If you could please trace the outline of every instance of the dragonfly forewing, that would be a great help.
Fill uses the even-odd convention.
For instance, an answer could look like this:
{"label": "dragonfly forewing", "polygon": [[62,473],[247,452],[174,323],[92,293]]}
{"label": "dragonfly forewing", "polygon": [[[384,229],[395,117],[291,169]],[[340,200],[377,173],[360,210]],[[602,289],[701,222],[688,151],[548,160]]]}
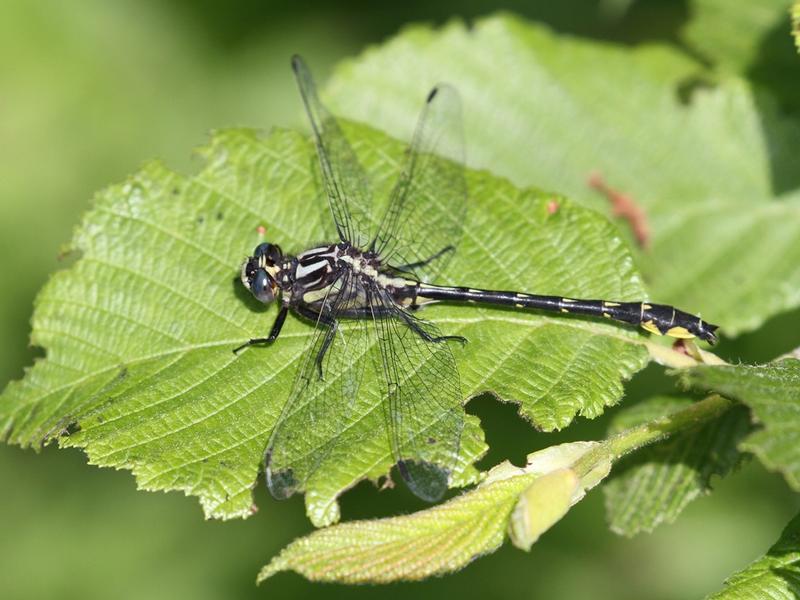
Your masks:
{"label": "dragonfly forewing", "polygon": [[467,185],[464,173],[464,144],[460,96],[454,88],[446,84],[439,84],[430,92],[417,124],[400,176],[392,191],[375,240],[375,249],[385,262],[398,266],[415,265],[411,270],[426,281],[434,281],[445,268],[461,238],[467,209]]}
{"label": "dragonfly forewing", "polygon": [[343,241],[349,242],[358,247],[365,247],[372,238],[375,228],[372,221],[372,197],[368,178],[336,119],[326,108],[319,99],[314,81],[308,68],[300,57],[293,56],[292,65],[298,85],[313,132],[321,174],[322,182],[339,237]]}

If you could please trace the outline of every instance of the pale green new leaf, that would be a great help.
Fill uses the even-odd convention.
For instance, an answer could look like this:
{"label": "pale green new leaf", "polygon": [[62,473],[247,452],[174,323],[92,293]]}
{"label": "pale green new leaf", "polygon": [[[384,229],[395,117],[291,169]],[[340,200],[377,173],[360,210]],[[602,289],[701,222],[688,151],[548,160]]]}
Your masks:
{"label": "pale green new leaf", "polygon": [[687,385],[713,391],[746,404],[752,411],[754,417],[763,427],[746,437],[740,444],[740,449],[753,453],[770,469],[780,471],[793,489],[800,490],[800,359],[786,359],[761,366],[740,365],[734,366],[703,366],[682,372],[681,378]]}
{"label": "pale green new leaf", "polygon": [[[755,328],[772,315],[800,305],[800,125],[780,116],[768,97],[755,94],[743,80],[727,79],[715,87],[692,87],[705,68],[674,49],[660,46],[620,47],[561,36],[519,19],[505,16],[480,20],[470,28],[455,22],[439,30],[417,26],[341,65],[327,88],[333,105],[345,114],[376,125],[397,136],[408,138],[419,100],[433,83],[444,79],[458,87],[464,100],[468,163],[508,177],[518,184],[554,189],[584,203],[606,210],[606,200],[586,183],[591,173],[600,173],[608,185],[632,197],[646,212],[652,234],[649,250],[637,255],[653,299],[698,312],[730,334]],[[800,63],[786,76],[791,82],[800,78]]]}
{"label": "pale green new leaf", "polygon": [[727,580],[725,589],[713,595],[709,596],[709,600],[760,600],[766,598],[773,600],[794,600],[800,596],[800,515],[797,515],[786,527],[778,540],[766,554],[738,573]]}
{"label": "pale green new leaf", "polygon": [[[480,555],[492,552],[502,544],[508,527],[516,544],[529,548],[538,536],[560,519],[566,511],[606,476],[611,462],[601,457],[582,477],[570,469],[576,461],[600,445],[592,442],[576,442],[553,447],[529,455],[526,468],[517,468],[506,462],[493,468],[480,486],[438,506],[404,516],[344,523],[314,532],[291,543],[258,574],[259,583],[280,571],[293,570],[314,581],[333,581],[351,583],[384,583],[402,580],[417,580],[454,571],[464,566]],[[544,514],[521,515],[532,507],[538,508]]]}
{"label": "pale green new leaf", "polygon": [[[233,130],[216,134],[205,152],[206,166],[196,176],[186,177],[153,163],[124,183],[103,191],[75,234],[72,247],[77,259],[72,267],[56,274],[37,298],[31,342],[46,349],[47,356],[6,389],[0,401],[0,436],[16,444],[37,446],[58,437],[61,444],[85,448],[92,464],[133,470],[141,489],[180,490],[199,497],[207,516],[226,518],[251,514],[253,493],[266,445],[293,380],[296,363],[313,328],[291,316],[277,344],[234,355],[231,350],[245,340],[267,333],[276,311],[255,302],[238,281],[240,264],[259,240],[256,229],[264,225],[267,238],[294,253],[322,240],[330,217],[317,192],[311,170],[313,147],[298,133],[279,131],[262,140],[251,131]],[[622,396],[622,381],[647,364],[649,343],[643,334],[608,322],[483,308],[434,306],[423,311],[444,332],[468,337],[466,348],[454,347],[465,398],[488,390],[520,404],[520,412],[543,430],[564,427],[578,414],[593,417]],[[644,292],[625,245],[605,218],[565,199],[517,188],[483,172],[468,172],[470,212],[458,253],[444,279],[468,285],[587,297],[636,299]],[[337,495],[362,479],[386,474],[393,462],[382,419],[380,386],[369,372],[356,407],[347,406],[353,424],[336,442],[336,453],[325,461],[306,488],[307,514],[318,525],[338,519]],[[405,146],[361,125],[347,129],[365,167],[375,177],[378,197],[384,197],[399,171]],[[476,418],[468,417],[455,486],[474,481],[478,473],[469,465],[486,450]]]}
{"label": "pale green new leaf", "polygon": [[[629,536],[651,531],[660,524],[673,522],[686,506],[697,497],[710,491],[712,475],[725,476],[739,463],[742,457],[736,446],[751,429],[749,412],[740,406],[726,412],[720,417],[696,429],[680,434],[641,450],[625,458],[615,466],[613,476],[603,488],[606,501],[606,511],[610,528],[618,534]],[[685,408],[694,403],[690,398],[660,396],[649,399],[617,414],[611,424],[609,435],[658,417]]]}
{"label": "pale green new leaf", "polygon": [[509,528],[509,537],[516,546],[528,552],[541,535],[564,516],[571,506],[572,497],[579,488],[580,480],[573,470],[565,468],[548,473],[537,478],[521,493],[510,517]]}

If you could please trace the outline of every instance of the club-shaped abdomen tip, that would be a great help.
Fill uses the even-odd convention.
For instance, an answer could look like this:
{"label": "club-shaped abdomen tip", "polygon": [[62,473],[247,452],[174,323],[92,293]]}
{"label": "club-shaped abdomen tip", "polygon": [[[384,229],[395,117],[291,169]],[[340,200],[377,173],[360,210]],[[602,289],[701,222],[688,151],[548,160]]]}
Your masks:
{"label": "club-shaped abdomen tip", "polygon": [[716,344],[718,342],[718,338],[716,332],[719,326],[708,323],[702,320],[700,326],[701,333],[699,337],[705,341],[712,345]]}

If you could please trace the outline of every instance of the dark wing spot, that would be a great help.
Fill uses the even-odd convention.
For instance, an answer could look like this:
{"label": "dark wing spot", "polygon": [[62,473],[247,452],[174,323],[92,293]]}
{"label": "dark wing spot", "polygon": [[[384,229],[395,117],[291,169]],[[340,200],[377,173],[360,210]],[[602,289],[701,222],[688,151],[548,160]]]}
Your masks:
{"label": "dark wing spot", "polygon": [[267,466],[266,473],[267,486],[270,492],[273,497],[278,500],[283,500],[288,498],[297,492],[298,483],[294,476],[292,469],[287,468],[274,472]]}
{"label": "dark wing spot", "polygon": [[418,497],[429,502],[435,502],[441,499],[448,488],[449,471],[435,464],[426,461],[406,460],[397,461],[398,470],[412,492]]}

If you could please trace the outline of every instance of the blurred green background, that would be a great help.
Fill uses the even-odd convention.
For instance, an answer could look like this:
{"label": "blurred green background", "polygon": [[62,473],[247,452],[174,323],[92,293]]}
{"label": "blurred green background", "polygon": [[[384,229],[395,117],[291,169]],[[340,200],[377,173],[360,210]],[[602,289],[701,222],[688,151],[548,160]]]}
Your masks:
{"label": "blurred green background", "polygon": [[[692,12],[685,2],[616,0],[494,3],[479,1],[410,2],[294,2],[156,0],[4,0],[0,5],[0,264],[3,281],[0,310],[0,385],[21,375],[36,353],[27,346],[33,298],[49,274],[60,267],[58,255],[95,191],[134,172],[143,161],[158,156],[180,171],[194,169],[191,152],[213,127],[302,125],[302,114],[287,60],[294,51],[304,54],[322,83],[336,62],[388,37],[410,22],[442,23],[455,15],[466,19],[504,9],[545,22],[558,31],[630,44],[656,40],[681,46],[679,32]],[[295,574],[281,574],[257,589],[253,584],[257,569],[290,540],[310,530],[300,498],[277,504],[259,487],[257,497],[260,513],[244,522],[204,522],[197,501],[174,494],[137,493],[131,474],[88,467],[82,452],[46,449],[40,454],[2,445],[0,449],[0,595],[4,598],[143,598],[362,597],[512,596],[530,598],[690,598],[718,589],[724,577],[765,551],[800,504],[779,478],[751,463],[717,486],[716,494],[693,503],[677,523],[631,541],[615,537],[605,529],[601,492],[593,492],[527,554],[509,547],[477,561],[458,574],[418,584],[352,588],[310,584]],[[526,451],[564,439],[601,438],[608,418],[580,422],[565,435],[539,435],[516,418],[514,409],[481,397],[468,408],[483,419],[492,451],[484,467],[508,457],[519,462]],[[800,327],[800,312],[774,318],[763,330],[722,347],[725,356],[760,362],[790,348]],[[364,483],[342,500],[344,518],[394,514],[421,506],[402,489],[380,495]],[[629,402],[673,387],[658,368],[649,368],[628,385]],[[778,81],[767,57],[747,73],[764,87]],[[794,112],[792,94],[777,83],[773,92]],[[776,49],[772,36],[762,45],[766,57]]]}

